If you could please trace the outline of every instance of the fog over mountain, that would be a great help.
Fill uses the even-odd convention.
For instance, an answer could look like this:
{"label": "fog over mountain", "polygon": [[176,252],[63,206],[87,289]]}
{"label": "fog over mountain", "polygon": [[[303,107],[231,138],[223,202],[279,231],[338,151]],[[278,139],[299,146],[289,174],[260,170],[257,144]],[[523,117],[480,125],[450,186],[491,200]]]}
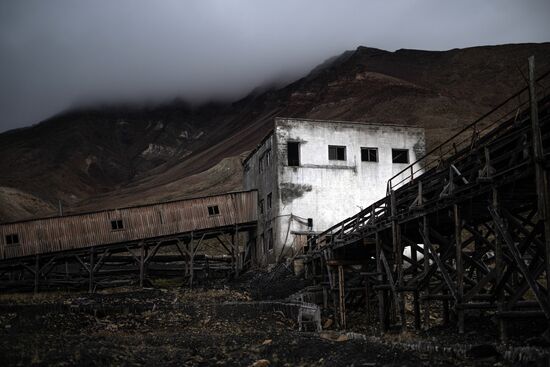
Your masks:
{"label": "fog over mountain", "polygon": [[276,82],[283,84],[304,75],[321,60],[361,45],[392,50],[400,48],[438,50],[479,45],[526,42],[542,42],[550,40],[550,3],[546,0],[515,1],[503,0],[453,2],[436,0],[418,1],[318,1],[314,0],[248,1],[203,0],[197,1],[145,1],[123,0],[115,1],[24,0],[0,2],[0,131],[30,125],[69,108],[85,104],[128,102],[154,102],[181,97],[195,104],[216,99],[229,100],[238,99],[262,84]]}

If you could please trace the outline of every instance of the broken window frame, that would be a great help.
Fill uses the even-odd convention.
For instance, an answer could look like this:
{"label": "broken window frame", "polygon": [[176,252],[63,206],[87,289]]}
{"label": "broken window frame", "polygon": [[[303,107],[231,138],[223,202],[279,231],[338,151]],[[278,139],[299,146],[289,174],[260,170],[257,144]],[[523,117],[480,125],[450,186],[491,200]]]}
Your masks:
{"label": "broken window frame", "polygon": [[347,159],[347,151],[346,146],[333,145],[329,145],[328,148],[328,159],[331,161],[346,161]]}
{"label": "broken window frame", "polygon": [[261,233],[260,236],[260,241],[261,245],[263,248],[264,253],[267,252],[267,245],[265,241],[265,237],[264,233]]}
{"label": "broken window frame", "polygon": [[111,227],[112,231],[122,230],[125,229],[123,220],[121,219],[112,219],[111,222]]}
{"label": "broken window frame", "polygon": [[[409,164],[410,162],[409,153],[409,149],[406,149],[392,148],[392,163],[397,164]],[[404,154],[405,158],[406,159],[401,159]]]}
{"label": "broken window frame", "polygon": [[274,229],[270,228],[268,229],[267,242],[268,240],[267,247],[268,251],[272,251],[274,247],[273,230]]}
{"label": "broken window frame", "polygon": [[207,206],[208,214],[211,218],[211,216],[215,216],[220,215],[219,205],[215,204],[213,205],[211,205]]}
{"label": "broken window frame", "polygon": [[[288,166],[295,167],[301,166],[300,165],[301,161],[300,150],[300,142],[294,141],[287,141],[287,162]],[[293,147],[291,151],[291,146],[296,148]],[[292,156],[291,154],[292,151]],[[295,149],[295,153],[294,150]]]}
{"label": "broken window frame", "polygon": [[20,242],[18,233],[13,233],[5,235],[5,241],[6,245],[20,245]]}
{"label": "broken window frame", "polygon": [[259,172],[262,173],[264,169],[264,157],[263,155],[259,157],[259,161],[258,166]]}
{"label": "broken window frame", "polygon": [[361,161],[364,162],[371,162],[376,163],[379,161],[378,154],[378,148],[374,147],[361,147]]}
{"label": "broken window frame", "polygon": [[259,172],[261,173],[266,170],[267,167],[269,167],[271,158],[271,149],[268,149],[262,153],[259,158],[259,164],[258,162]]}
{"label": "broken window frame", "polygon": [[271,149],[269,149],[264,152],[264,158],[265,166],[266,168],[270,166],[271,156]]}

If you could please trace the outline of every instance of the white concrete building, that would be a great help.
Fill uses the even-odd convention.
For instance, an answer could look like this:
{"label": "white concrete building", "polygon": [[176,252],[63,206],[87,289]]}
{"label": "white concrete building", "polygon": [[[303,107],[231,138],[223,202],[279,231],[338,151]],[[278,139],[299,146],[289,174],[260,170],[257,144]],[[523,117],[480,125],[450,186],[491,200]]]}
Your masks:
{"label": "white concrete building", "polygon": [[244,190],[258,189],[259,207],[258,240],[252,256],[259,263],[265,265],[294,254],[305,242],[308,234],[322,231],[352,215],[385,196],[387,180],[425,154],[425,140],[423,128],[353,122],[278,118],[274,121],[274,128],[250,154],[244,161]]}

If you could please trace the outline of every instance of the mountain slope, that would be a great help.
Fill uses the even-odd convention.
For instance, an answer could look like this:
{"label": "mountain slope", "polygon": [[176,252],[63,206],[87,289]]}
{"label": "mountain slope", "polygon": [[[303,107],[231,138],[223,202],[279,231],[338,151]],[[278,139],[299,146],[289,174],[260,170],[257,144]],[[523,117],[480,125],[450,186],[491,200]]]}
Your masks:
{"label": "mountain slope", "polygon": [[253,148],[270,129],[273,117],[280,116],[396,123],[426,127],[428,146],[433,146],[525,85],[520,70],[525,73],[526,58],[533,53],[536,57],[538,71],[550,69],[550,43],[491,46],[441,51],[399,50],[394,52],[362,47],[325,61],[305,77],[285,87],[254,94],[232,104],[210,104],[193,109],[180,100],[154,107],[112,106],[78,110],[62,114],[32,127],[0,134],[0,168],[5,174],[0,177],[0,186],[17,189],[43,201],[34,214],[0,207],[0,220],[13,220],[30,214],[41,215],[61,199],[69,210],[85,210],[193,196],[240,188],[239,155]]}

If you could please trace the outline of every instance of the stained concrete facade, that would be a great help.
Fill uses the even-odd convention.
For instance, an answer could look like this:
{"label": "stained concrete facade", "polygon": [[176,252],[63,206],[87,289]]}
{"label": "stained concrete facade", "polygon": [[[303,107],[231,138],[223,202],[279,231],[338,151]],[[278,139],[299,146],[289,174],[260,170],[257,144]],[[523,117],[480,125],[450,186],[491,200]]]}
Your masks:
{"label": "stained concrete facade", "polygon": [[[306,240],[306,234],[320,232],[352,215],[386,195],[387,180],[424,155],[425,151],[424,129],[404,126],[336,121],[278,118],[274,122],[274,129],[244,161],[244,186],[246,190],[257,189],[259,206],[258,241],[253,255],[258,263],[265,265],[273,263],[282,258],[292,256]],[[298,143],[299,162],[289,162],[289,143]],[[393,163],[394,158],[399,159],[404,154],[408,155],[405,163]],[[312,227],[308,227],[308,217],[312,222]],[[371,150],[361,153],[366,147]]]}

